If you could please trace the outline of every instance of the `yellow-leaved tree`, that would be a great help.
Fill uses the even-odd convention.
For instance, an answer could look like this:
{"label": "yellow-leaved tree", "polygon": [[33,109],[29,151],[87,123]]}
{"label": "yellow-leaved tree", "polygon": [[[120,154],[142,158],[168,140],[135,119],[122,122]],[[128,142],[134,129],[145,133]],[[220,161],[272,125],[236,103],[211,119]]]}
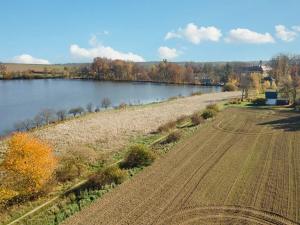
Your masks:
{"label": "yellow-leaved tree", "polygon": [[3,162],[2,165],[8,177],[13,178],[10,186],[14,190],[21,194],[31,194],[40,191],[43,186],[50,180],[52,176],[57,164],[57,160],[54,154],[53,150],[50,145],[26,133],[14,133],[8,142],[8,150]]}

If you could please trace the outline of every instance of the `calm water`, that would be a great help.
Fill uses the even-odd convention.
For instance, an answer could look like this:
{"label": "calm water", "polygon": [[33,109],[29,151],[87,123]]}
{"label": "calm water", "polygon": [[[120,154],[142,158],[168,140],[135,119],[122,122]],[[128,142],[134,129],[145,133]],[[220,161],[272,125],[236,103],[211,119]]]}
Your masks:
{"label": "calm water", "polygon": [[220,87],[203,87],[187,85],[172,85],[148,83],[114,82],[89,81],[79,80],[68,80],[58,79],[56,80],[50,79],[48,80],[22,80],[0,81],[0,134],[2,135],[13,129],[15,123],[26,119],[33,118],[37,113],[43,109],[48,108],[56,110],[63,109],[69,109],[73,107],[81,106],[85,108],[87,104],[91,102],[95,106],[100,105],[103,98],[106,97],[110,98],[113,106],[116,106],[123,102],[130,104],[148,103],[167,99],[171,97],[180,95],[185,96],[189,95],[193,92],[199,91],[203,92],[215,92],[220,91]]}

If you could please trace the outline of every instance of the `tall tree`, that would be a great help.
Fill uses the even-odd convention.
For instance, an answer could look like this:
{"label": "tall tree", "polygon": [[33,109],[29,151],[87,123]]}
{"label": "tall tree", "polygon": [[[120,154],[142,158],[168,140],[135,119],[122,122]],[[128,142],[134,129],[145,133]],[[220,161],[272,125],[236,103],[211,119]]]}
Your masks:
{"label": "tall tree", "polygon": [[274,78],[276,79],[275,81],[277,86],[282,82],[283,82],[287,79],[290,74],[290,59],[288,55],[280,54],[280,55],[273,57],[270,62],[272,69],[271,73]]}
{"label": "tall tree", "polygon": [[8,150],[5,156],[4,160],[2,164],[5,172],[10,174],[15,179],[11,185],[11,189],[17,191],[21,194],[30,194],[39,191],[50,179],[55,169],[57,164],[57,160],[53,153],[53,149],[47,144],[38,139],[31,136],[25,133],[15,133],[10,139],[8,143]]}

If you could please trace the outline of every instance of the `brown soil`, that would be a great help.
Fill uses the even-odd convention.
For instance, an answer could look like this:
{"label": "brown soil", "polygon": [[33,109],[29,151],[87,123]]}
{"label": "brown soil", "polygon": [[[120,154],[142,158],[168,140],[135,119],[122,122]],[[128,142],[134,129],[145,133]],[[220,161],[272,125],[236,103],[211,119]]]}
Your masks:
{"label": "brown soil", "polygon": [[[248,110],[231,108],[220,114],[216,120],[199,129],[195,135],[181,142],[164,157],[158,160],[151,166],[147,168],[132,179],[127,181],[108,194],[66,221],[65,224],[92,225],[101,224],[110,225],[121,224],[136,225],[151,224],[168,225],[185,224],[189,225],[196,224],[275,224],[279,225],[298,224],[300,220],[300,130],[295,127],[295,118],[291,119],[291,115],[271,114],[263,110]],[[294,129],[288,130],[289,123],[293,123]]]}

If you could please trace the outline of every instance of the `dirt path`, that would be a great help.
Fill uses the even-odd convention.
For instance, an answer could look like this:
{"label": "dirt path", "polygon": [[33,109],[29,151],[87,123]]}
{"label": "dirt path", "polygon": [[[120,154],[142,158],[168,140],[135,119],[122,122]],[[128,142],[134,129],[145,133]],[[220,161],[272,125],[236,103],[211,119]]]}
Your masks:
{"label": "dirt path", "polygon": [[300,180],[300,154],[296,147],[299,143],[300,137],[300,131],[285,131],[276,128],[270,122],[282,119],[281,115],[269,115],[268,111],[256,110],[228,109],[214,122],[202,128],[190,138],[180,143],[162,159],[156,161],[153,166],[147,168],[131,180],[127,181],[81,212],[67,220],[65,224],[90,225],[103,224],[107,225],[124,224],[132,225],[155,224],[167,225],[186,224],[263,224],[292,225],[300,223],[300,202],[298,201]]}
{"label": "dirt path", "polygon": [[[191,114],[195,111],[203,109],[207,105],[212,102],[239,96],[239,92],[216,93],[206,94],[199,96],[188,97],[151,105],[132,107],[122,110],[110,110],[98,113],[92,114],[56,125],[50,126],[46,128],[33,132],[33,134],[52,143],[56,150],[60,152],[65,150],[74,149],[78,151],[89,151],[89,155],[94,153],[90,151],[101,152],[106,152],[119,149],[126,144],[130,138],[138,134],[146,134],[153,130],[156,130],[160,125],[177,118],[182,115],[187,115]],[[0,153],[1,151],[1,142],[0,144]]]}

